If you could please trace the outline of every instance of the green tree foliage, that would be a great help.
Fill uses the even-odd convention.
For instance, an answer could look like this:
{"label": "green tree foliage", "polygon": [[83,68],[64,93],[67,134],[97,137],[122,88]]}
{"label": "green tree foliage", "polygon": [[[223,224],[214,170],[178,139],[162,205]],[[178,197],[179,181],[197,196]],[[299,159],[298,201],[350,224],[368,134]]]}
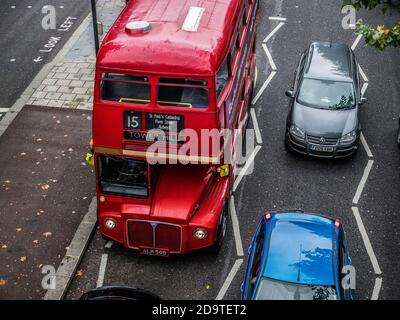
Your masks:
{"label": "green tree foliage", "polygon": [[[397,23],[390,27],[383,25],[374,26],[370,24],[364,23],[360,21],[357,23],[356,28],[357,34],[360,34],[364,36],[365,40],[368,45],[377,49],[382,50],[389,46],[396,47],[400,47],[400,22]],[[378,6],[382,8],[383,12],[386,12],[389,7],[397,8],[400,12],[400,5],[398,1],[396,5],[390,0],[342,0],[344,6],[349,5],[354,6],[357,10],[362,8],[366,8],[370,10],[377,8]]]}

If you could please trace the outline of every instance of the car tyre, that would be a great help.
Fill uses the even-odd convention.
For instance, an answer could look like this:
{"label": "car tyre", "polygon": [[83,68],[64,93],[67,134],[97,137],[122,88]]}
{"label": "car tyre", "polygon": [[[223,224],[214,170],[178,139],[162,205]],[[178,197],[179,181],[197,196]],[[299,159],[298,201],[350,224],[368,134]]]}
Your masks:
{"label": "car tyre", "polygon": [[218,234],[216,242],[208,249],[210,253],[217,254],[221,250],[226,233],[227,225],[227,220],[229,209],[228,200],[226,200],[224,204],[224,205],[222,213],[222,218],[220,223],[218,227]]}

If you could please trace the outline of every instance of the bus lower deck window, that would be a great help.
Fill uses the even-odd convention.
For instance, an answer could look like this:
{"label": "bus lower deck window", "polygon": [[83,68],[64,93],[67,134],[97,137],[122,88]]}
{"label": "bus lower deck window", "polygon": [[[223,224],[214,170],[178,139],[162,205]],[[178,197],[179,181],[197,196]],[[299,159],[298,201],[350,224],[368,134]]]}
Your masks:
{"label": "bus lower deck window", "polygon": [[162,78],[159,80],[158,93],[158,104],[162,106],[184,107],[189,108],[208,108],[208,103],[209,95],[207,85],[207,81],[202,80],[180,79],[176,79]]}
{"label": "bus lower deck window", "polygon": [[120,74],[114,74],[108,73],[103,76],[101,84],[101,98],[104,100],[118,102],[133,103],[148,104],[150,101],[150,87],[149,82],[147,77],[139,76],[135,76]]}

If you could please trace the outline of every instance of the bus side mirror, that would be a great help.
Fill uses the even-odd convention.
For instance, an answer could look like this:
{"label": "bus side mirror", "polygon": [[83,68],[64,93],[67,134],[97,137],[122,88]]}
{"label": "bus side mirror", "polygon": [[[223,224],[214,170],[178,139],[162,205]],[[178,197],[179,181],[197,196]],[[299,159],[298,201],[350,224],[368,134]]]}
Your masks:
{"label": "bus side mirror", "polygon": [[222,165],[217,169],[217,173],[218,171],[221,177],[225,177],[229,175],[229,165]]}
{"label": "bus side mirror", "polygon": [[287,90],[285,93],[286,96],[290,98],[294,98],[294,92],[291,90]]}
{"label": "bus side mirror", "polygon": [[86,163],[91,166],[94,166],[94,157],[93,153],[87,153],[86,157],[85,158]]}

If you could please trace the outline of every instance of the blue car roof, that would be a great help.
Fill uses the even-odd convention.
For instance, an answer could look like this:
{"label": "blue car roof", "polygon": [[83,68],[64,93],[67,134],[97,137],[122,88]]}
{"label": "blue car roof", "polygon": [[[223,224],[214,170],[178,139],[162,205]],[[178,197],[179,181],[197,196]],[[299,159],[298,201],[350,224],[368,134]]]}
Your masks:
{"label": "blue car roof", "polygon": [[271,232],[266,263],[263,274],[266,277],[282,281],[302,284],[325,285],[334,285],[335,281],[334,277],[333,256],[333,243],[334,221],[330,219],[316,215],[300,213],[280,213],[272,215],[270,222]]}

